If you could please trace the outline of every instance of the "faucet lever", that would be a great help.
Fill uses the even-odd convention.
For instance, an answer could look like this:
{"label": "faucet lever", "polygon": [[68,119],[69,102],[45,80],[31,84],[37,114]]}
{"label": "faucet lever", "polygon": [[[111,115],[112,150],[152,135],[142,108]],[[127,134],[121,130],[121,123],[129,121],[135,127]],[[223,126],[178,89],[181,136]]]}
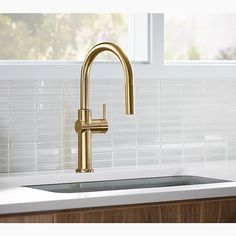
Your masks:
{"label": "faucet lever", "polygon": [[106,104],[103,104],[103,118],[105,121],[107,117],[107,113]]}

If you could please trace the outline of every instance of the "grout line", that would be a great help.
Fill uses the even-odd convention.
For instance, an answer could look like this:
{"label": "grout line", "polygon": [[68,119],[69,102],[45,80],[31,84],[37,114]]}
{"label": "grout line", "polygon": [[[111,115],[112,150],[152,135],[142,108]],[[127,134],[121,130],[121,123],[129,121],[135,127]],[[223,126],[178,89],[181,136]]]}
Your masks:
{"label": "grout line", "polygon": [[8,132],[8,158],[7,162],[8,164],[7,169],[7,173],[11,172],[10,171],[10,165],[11,149],[11,145],[12,135],[11,118],[12,114],[11,113],[11,103],[12,97],[11,99],[12,89],[12,80],[10,80],[9,83],[9,99],[8,110],[9,108],[8,113],[8,126],[9,124],[8,129],[9,129]]}
{"label": "grout line", "polygon": [[40,94],[39,92],[40,88],[39,84],[40,86],[40,81],[37,81],[36,98],[36,108],[35,112],[36,117],[35,126],[35,142],[36,140],[35,149],[36,147],[35,154],[35,171],[39,170],[38,169],[37,165],[38,159],[38,127],[39,123],[38,119],[39,113],[39,107],[40,101],[39,96],[40,98],[39,94]]}
{"label": "grout line", "polygon": [[229,162],[228,151],[228,119],[229,103],[230,99],[229,92],[229,86],[227,82],[226,83],[225,93],[226,97],[226,102],[224,112],[224,124],[225,140],[225,158],[226,164],[227,166]]}
{"label": "grout line", "polygon": [[203,93],[204,103],[203,107],[204,113],[203,115],[204,119],[204,166],[208,165],[207,164],[207,160],[206,145],[207,141],[206,143],[206,129],[207,131],[206,125],[207,119],[206,110],[207,112],[206,103],[206,94],[207,84],[207,80],[204,80],[204,86],[203,90],[204,88]]}
{"label": "grout line", "polygon": [[65,94],[66,90],[65,88],[66,84],[63,82],[67,82],[63,80],[62,80],[61,84],[62,100],[62,115],[61,119],[62,125],[61,130],[62,134],[60,135],[62,135],[61,146],[61,153],[62,151],[61,156],[62,154],[61,159],[61,169],[64,170],[64,151],[65,135],[65,112],[66,100],[65,102],[66,97]]}
{"label": "grout line", "polygon": [[111,85],[112,85],[111,92],[112,90],[111,99],[111,114],[110,112],[111,116],[112,129],[111,136],[111,147],[112,145],[111,149],[112,147],[111,152],[111,162],[112,166],[111,167],[113,170],[114,166],[114,124],[113,126],[114,122],[114,101],[115,91],[114,89],[115,85],[114,87],[115,80],[112,80]]}
{"label": "grout line", "polygon": [[138,149],[137,151],[138,147],[138,124],[139,104],[138,106],[139,102],[139,84],[137,80],[135,84],[136,84],[135,91],[133,92],[136,92],[135,101],[135,110],[136,108],[135,117],[135,123],[136,121],[135,128],[135,144],[136,148],[135,153],[136,157],[135,155],[135,164],[137,168],[138,164]]}
{"label": "grout line", "polygon": [[182,150],[182,161],[181,161],[184,166],[185,160],[185,150],[184,135],[184,84],[182,78],[180,82],[181,84],[181,134]]}
{"label": "grout line", "polygon": [[162,82],[160,78],[159,81],[159,119],[158,124],[159,128],[158,126],[159,134],[160,150],[159,156],[160,155],[159,161],[159,165],[163,164],[162,163],[162,132],[161,127],[162,111],[161,113],[162,107],[162,98],[161,100],[162,94]]}

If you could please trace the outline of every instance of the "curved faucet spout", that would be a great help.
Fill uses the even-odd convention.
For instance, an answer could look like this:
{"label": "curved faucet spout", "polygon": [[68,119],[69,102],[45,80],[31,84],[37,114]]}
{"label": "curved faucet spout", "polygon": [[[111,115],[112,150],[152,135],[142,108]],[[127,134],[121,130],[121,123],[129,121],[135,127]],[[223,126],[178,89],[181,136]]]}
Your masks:
{"label": "curved faucet spout", "polygon": [[113,53],[117,56],[121,63],[123,67],[125,76],[125,98],[126,114],[134,114],[134,102],[133,81],[133,77],[132,68],[128,58],[127,57],[120,47],[112,43],[108,42],[104,42],[94,46],[88,53],[81,70],[81,80],[80,101],[80,109],[89,109],[89,90],[90,74],[91,66],[96,56],[100,53],[104,51],[109,51]]}

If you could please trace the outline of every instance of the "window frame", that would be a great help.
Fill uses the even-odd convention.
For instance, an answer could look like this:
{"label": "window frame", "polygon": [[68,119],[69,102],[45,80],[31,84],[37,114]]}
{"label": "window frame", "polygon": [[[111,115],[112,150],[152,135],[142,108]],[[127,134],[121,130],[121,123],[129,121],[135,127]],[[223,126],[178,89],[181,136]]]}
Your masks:
{"label": "window frame", "polygon": [[[149,43],[149,62],[132,62],[132,65],[135,79],[143,79],[147,78],[154,79],[223,79],[227,78],[232,79],[236,78],[236,63],[231,63],[227,62],[222,63],[214,62],[199,63],[187,62],[166,62],[164,58],[164,13],[152,13],[148,15]],[[79,79],[82,62],[74,61],[0,61],[0,79],[41,79],[39,80],[48,79]],[[122,75],[122,69],[120,63],[117,61],[108,61],[104,62],[94,62],[91,76],[103,79],[119,79]]]}

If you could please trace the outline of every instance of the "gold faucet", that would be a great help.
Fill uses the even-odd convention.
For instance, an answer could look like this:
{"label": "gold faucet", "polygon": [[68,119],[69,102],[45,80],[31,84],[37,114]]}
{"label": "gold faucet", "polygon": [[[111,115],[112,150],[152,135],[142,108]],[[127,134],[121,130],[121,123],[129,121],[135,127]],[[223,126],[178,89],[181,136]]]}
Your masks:
{"label": "gold faucet", "polygon": [[78,119],[75,124],[75,129],[78,134],[78,169],[76,169],[76,172],[92,172],[92,142],[91,144],[92,133],[106,133],[108,129],[108,122],[106,119],[106,106],[107,105],[103,104],[103,119],[92,119],[92,112],[89,108],[89,88],[90,72],[91,66],[96,56],[100,53],[104,51],[108,51],[112,52],[117,56],[121,63],[123,67],[125,75],[125,98],[126,114],[134,114],[134,102],[133,79],[132,68],[130,63],[127,57],[120,47],[112,43],[108,42],[104,42],[96,45],[89,51],[85,59],[81,70],[80,91],[80,108],[78,111]]}

